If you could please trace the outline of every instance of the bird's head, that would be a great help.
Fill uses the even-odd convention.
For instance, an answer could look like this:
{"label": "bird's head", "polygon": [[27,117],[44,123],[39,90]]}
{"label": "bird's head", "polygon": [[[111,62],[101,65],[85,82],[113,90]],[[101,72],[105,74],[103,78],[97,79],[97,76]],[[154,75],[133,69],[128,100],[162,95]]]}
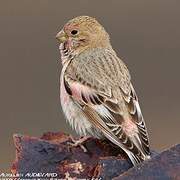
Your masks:
{"label": "bird's head", "polygon": [[108,33],[105,30],[101,24],[94,18],[87,16],[79,16],[69,21],[65,24],[63,28],[56,36],[56,37],[61,44],[65,44],[66,48],[70,50],[72,50],[76,52],[76,54],[80,54],[82,52],[87,49],[96,48],[102,48],[110,46],[109,37]]}

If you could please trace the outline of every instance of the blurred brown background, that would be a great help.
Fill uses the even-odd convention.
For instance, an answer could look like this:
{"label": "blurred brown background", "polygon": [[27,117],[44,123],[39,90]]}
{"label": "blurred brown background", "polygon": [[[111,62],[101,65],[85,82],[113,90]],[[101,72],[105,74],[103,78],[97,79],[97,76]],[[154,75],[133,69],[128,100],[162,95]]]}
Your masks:
{"label": "blurred brown background", "polygon": [[130,0],[113,0],[109,1],[99,0],[79,0],[75,1],[71,0],[18,0],[14,1],[4,0],[0,0],[0,123],[0,170],[7,171],[15,157],[15,153],[12,138],[13,133],[19,133],[38,136],[47,131],[59,131],[72,132],[65,122],[60,106],[59,99],[59,77],[61,66],[58,62],[59,58],[58,45],[54,37],[66,21],[78,15],[89,15],[97,18],[105,27],[110,34],[112,43],[119,55],[126,63],[130,69],[134,85],[140,100],[142,110],[148,127],[152,148],[161,150],[179,142],[180,136],[180,108],[179,104],[180,100],[180,31],[180,1],[176,0],[148,0],[150,1],[138,0],[134,1]]}

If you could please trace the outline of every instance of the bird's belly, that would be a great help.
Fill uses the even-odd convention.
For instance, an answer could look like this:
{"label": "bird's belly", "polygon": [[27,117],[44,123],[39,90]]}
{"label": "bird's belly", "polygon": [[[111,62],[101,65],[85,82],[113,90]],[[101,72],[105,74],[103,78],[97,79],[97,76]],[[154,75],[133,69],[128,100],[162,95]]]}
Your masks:
{"label": "bird's belly", "polygon": [[64,87],[64,84],[61,80],[60,98],[62,109],[65,115],[66,119],[74,130],[81,136],[90,135],[100,138],[102,136],[100,132],[94,128],[92,124],[91,124],[83,113],[81,109],[72,99],[67,93]]}

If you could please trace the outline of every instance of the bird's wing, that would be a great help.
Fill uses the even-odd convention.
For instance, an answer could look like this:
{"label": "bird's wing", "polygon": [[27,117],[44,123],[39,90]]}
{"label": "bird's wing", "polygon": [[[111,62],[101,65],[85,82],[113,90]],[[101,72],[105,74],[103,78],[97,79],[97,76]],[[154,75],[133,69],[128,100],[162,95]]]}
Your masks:
{"label": "bird's wing", "polygon": [[64,79],[64,83],[66,90],[71,97],[82,107],[82,111],[94,125],[96,127],[100,129],[106,137],[114,143],[119,146],[127,153],[134,164],[135,164],[145,159],[148,154],[149,156],[149,146],[148,137],[144,121],[141,113],[136,94],[131,84],[129,72],[124,64],[116,55],[113,51],[106,50],[98,50],[82,56],[78,57],[78,59],[74,59],[67,68],[65,72]]}

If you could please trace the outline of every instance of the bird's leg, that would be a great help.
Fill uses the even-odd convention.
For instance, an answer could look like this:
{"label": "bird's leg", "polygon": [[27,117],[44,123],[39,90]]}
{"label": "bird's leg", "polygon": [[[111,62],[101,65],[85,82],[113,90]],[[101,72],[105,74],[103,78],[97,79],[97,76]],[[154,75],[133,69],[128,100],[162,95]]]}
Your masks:
{"label": "bird's leg", "polygon": [[75,139],[70,135],[70,138],[72,142],[69,142],[67,143],[73,147],[81,146],[79,147],[85,152],[87,152],[87,150],[84,146],[84,145],[81,144],[84,143],[88,138],[89,140],[90,136],[86,136],[82,137],[81,138],[77,140]]}

